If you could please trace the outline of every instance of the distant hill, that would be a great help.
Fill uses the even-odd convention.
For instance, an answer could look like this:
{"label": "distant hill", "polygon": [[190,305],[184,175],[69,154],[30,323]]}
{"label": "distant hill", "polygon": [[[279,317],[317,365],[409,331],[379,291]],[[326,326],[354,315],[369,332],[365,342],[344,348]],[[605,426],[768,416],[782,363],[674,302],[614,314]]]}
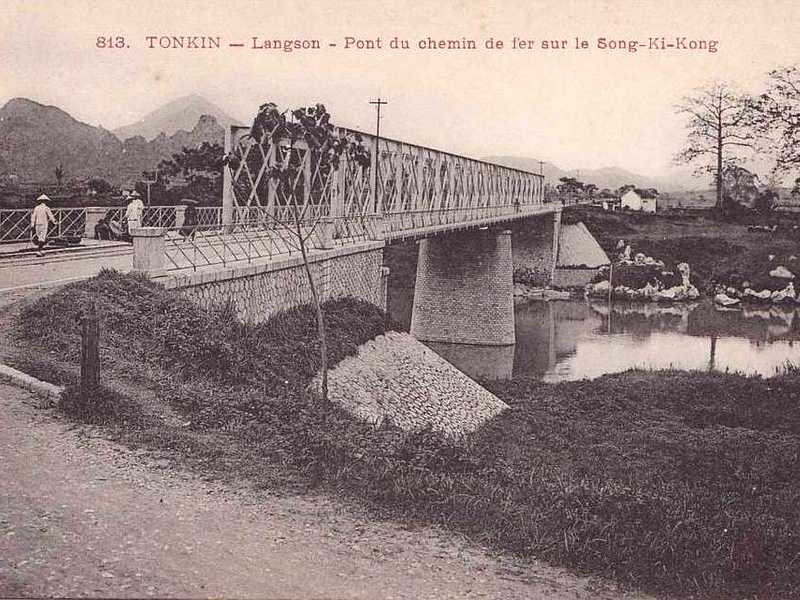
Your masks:
{"label": "distant hill", "polygon": [[154,169],[159,162],[180,151],[184,146],[193,147],[205,142],[223,144],[224,129],[212,115],[201,115],[185,130],[174,131],[171,135],[159,134],[149,141],[144,136],[135,136],[122,141],[110,131],[78,121],[57,107],[44,105],[25,98],[13,98],[0,109],[0,175],[11,175],[20,181],[53,182],[55,168],[62,164],[66,180],[77,178],[101,177],[117,185],[128,185],[140,179],[143,171]]}
{"label": "distant hill", "polygon": [[[600,189],[607,188],[614,190],[626,184],[631,184],[641,188],[654,188],[662,192],[672,192],[707,187],[708,183],[692,176],[690,172],[679,172],[671,176],[661,177],[650,177],[634,173],[618,167],[607,167],[598,169],[581,169],[578,178],[583,182],[595,184]],[[511,156],[490,156],[483,159],[484,160],[536,173],[540,173],[540,164],[538,160],[532,158]],[[561,177],[576,177],[576,170],[564,170],[548,162],[544,162],[542,166],[542,173],[549,182],[556,184]]]}
{"label": "distant hill", "polygon": [[53,181],[55,167],[62,164],[67,177],[80,173],[107,178],[114,176],[115,161],[122,151],[122,142],[109,131],[80,122],[59,108],[45,105],[23,98],[13,98],[0,109],[0,165],[8,172],[26,180]]}
{"label": "distant hill", "polygon": [[136,136],[141,136],[148,140],[152,140],[162,134],[170,137],[181,130],[190,131],[202,116],[207,115],[213,117],[220,126],[224,129],[231,125],[241,125],[238,121],[231,117],[217,106],[198,95],[193,94],[173,101],[151,112],[135,123],[118,128],[114,132],[121,141]]}

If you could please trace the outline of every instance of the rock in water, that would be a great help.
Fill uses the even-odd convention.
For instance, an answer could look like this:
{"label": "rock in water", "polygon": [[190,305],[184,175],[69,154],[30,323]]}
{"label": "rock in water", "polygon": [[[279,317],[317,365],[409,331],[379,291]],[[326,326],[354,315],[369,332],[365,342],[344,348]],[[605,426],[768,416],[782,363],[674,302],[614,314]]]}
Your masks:
{"label": "rock in water", "polygon": [[772,293],[769,289],[765,289],[758,292],[753,291],[750,287],[744,290],[744,297],[752,300],[761,301],[766,301],[771,299]]}
{"label": "rock in water", "polygon": [[727,307],[739,304],[740,300],[737,298],[730,298],[727,294],[723,293],[718,293],[714,298],[714,302],[719,305]]}
{"label": "rock in water", "polygon": [[771,296],[771,301],[774,303],[779,303],[789,301],[794,301],[795,297],[795,291],[792,283],[790,282],[784,289],[773,292]]}
{"label": "rock in water", "polygon": [[785,279],[794,279],[795,275],[785,267],[781,265],[770,271],[769,276]]}
{"label": "rock in water", "polygon": [[690,267],[687,263],[683,262],[677,265],[677,269],[681,276],[682,280],[682,286],[687,289],[691,286],[690,279]]}
{"label": "rock in water", "polygon": [[659,302],[671,302],[684,300],[686,296],[685,289],[681,286],[676,286],[660,291],[653,295],[653,300]]}

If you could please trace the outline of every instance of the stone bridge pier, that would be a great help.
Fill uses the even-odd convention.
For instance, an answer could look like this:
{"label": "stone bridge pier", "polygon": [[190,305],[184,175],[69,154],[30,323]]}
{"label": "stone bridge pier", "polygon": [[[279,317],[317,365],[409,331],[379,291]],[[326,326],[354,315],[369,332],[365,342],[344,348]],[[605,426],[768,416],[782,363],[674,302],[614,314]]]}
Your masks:
{"label": "stone bridge pier", "polygon": [[423,239],[419,245],[417,271],[410,333],[421,341],[502,346],[515,344],[515,326],[514,322],[512,234],[510,230],[480,229]]}

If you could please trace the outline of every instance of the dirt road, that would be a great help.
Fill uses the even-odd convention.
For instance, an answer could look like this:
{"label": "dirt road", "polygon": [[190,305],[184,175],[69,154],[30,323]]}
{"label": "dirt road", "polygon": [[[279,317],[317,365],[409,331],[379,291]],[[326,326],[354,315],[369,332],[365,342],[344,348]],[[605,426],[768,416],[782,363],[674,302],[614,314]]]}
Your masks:
{"label": "dirt road", "polygon": [[485,597],[574,599],[640,597],[622,595],[600,581],[578,578],[543,565],[526,565],[506,559],[498,559],[448,533],[429,529],[409,530],[392,523],[371,521],[325,496],[273,497],[246,488],[231,489],[171,469],[167,460],[131,451],[104,439],[98,430],[78,430],[51,409],[39,409],[40,401],[17,388],[0,383],[0,596],[319,598],[481,598]]}

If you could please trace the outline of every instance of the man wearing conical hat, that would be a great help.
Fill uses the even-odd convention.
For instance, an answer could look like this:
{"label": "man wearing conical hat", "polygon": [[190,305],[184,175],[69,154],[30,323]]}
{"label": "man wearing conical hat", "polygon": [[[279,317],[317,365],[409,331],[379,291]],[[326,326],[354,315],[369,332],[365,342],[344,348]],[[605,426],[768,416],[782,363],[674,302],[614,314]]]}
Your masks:
{"label": "man wearing conical hat", "polygon": [[42,194],[37,199],[38,203],[33,210],[31,214],[31,226],[34,236],[34,242],[38,248],[37,255],[43,256],[42,248],[45,246],[47,236],[49,223],[55,224],[56,221],[54,216],[47,204],[50,200],[48,196]]}

